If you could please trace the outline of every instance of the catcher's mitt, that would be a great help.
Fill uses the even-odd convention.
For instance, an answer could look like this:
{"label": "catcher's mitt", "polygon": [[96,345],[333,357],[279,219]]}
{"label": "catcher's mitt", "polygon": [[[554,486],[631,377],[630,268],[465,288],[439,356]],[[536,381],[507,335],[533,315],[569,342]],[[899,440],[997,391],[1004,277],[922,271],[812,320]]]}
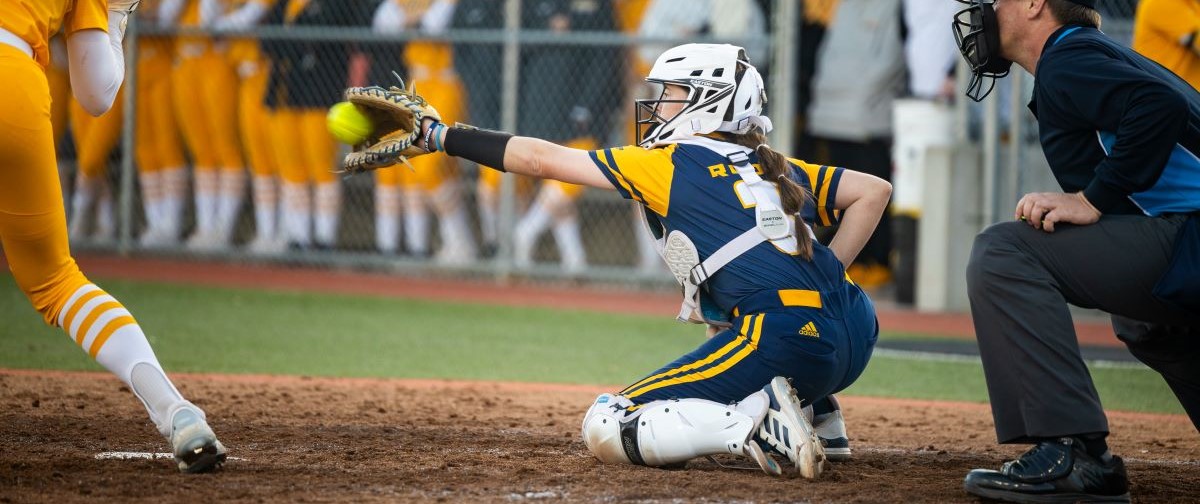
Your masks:
{"label": "catcher's mitt", "polygon": [[402,79],[399,87],[384,88],[377,86],[347,88],[344,94],[346,100],[355,104],[370,117],[375,128],[366,141],[356,147],[343,161],[343,172],[358,173],[390,166],[402,162],[407,165],[407,158],[426,154],[432,152],[415,145],[421,135],[421,123],[426,117],[441,122],[440,114],[417,93],[414,83],[405,88]]}

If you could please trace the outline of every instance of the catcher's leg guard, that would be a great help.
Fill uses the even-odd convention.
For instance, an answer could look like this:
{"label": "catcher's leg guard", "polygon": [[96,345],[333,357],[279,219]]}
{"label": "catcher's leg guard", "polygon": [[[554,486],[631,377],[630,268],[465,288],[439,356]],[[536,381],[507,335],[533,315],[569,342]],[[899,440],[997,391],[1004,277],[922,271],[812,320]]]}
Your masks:
{"label": "catcher's leg guard", "polygon": [[752,458],[769,474],[780,475],[783,471],[759,446],[751,437],[766,415],[769,400],[765,392],[757,392],[738,403],[729,405],[693,398],[650,402],[631,412],[626,411],[631,403],[625,398],[608,394],[600,395],[584,418],[582,433],[585,445],[600,460],[607,463],[620,463],[660,467],[687,461],[697,457],[727,453]]}

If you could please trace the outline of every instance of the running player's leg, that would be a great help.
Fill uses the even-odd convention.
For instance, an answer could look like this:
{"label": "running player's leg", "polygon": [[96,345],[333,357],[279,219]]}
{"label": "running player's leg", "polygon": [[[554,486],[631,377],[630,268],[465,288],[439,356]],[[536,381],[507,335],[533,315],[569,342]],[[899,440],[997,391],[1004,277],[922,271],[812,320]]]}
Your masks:
{"label": "running player's leg", "polygon": [[224,460],[224,450],[205,422],[204,413],[183,398],[165,375],[140,326],[120,302],[86,279],[69,253],[64,210],[55,162],[48,88],[42,71],[25,55],[0,44],[0,72],[9,77],[12,92],[0,96],[0,124],[9,134],[0,135],[0,238],[15,281],[47,323],[64,329],[70,338],[100,364],[125,382],[142,402],[161,433],[171,441],[181,469],[191,472],[211,469]]}

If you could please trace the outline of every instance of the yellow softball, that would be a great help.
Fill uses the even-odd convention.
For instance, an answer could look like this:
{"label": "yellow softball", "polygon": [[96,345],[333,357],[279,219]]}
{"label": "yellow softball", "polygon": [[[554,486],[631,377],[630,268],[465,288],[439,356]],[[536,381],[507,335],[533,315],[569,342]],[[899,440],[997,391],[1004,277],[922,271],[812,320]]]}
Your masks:
{"label": "yellow softball", "polygon": [[346,101],[337,103],[330,108],[327,115],[327,129],[340,142],[350,145],[356,145],[365,141],[374,129],[371,119],[352,103]]}

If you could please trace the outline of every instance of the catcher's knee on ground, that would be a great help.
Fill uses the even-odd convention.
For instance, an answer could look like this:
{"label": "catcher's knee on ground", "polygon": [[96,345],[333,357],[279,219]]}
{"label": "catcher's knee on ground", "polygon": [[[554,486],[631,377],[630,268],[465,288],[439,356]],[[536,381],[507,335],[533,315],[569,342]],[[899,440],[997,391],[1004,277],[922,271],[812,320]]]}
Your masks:
{"label": "catcher's knee on ground", "polygon": [[656,466],[663,466],[680,463],[701,456],[722,454],[747,455],[748,443],[753,444],[752,435],[766,413],[768,400],[756,394],[734,405],[726,405],[702,399],[663,400],[650,402],[631,412],[626,410],[633,404],[626,398],[609,394],[601,394],[583,418],[582,435],[586,446],[601,462]]}

